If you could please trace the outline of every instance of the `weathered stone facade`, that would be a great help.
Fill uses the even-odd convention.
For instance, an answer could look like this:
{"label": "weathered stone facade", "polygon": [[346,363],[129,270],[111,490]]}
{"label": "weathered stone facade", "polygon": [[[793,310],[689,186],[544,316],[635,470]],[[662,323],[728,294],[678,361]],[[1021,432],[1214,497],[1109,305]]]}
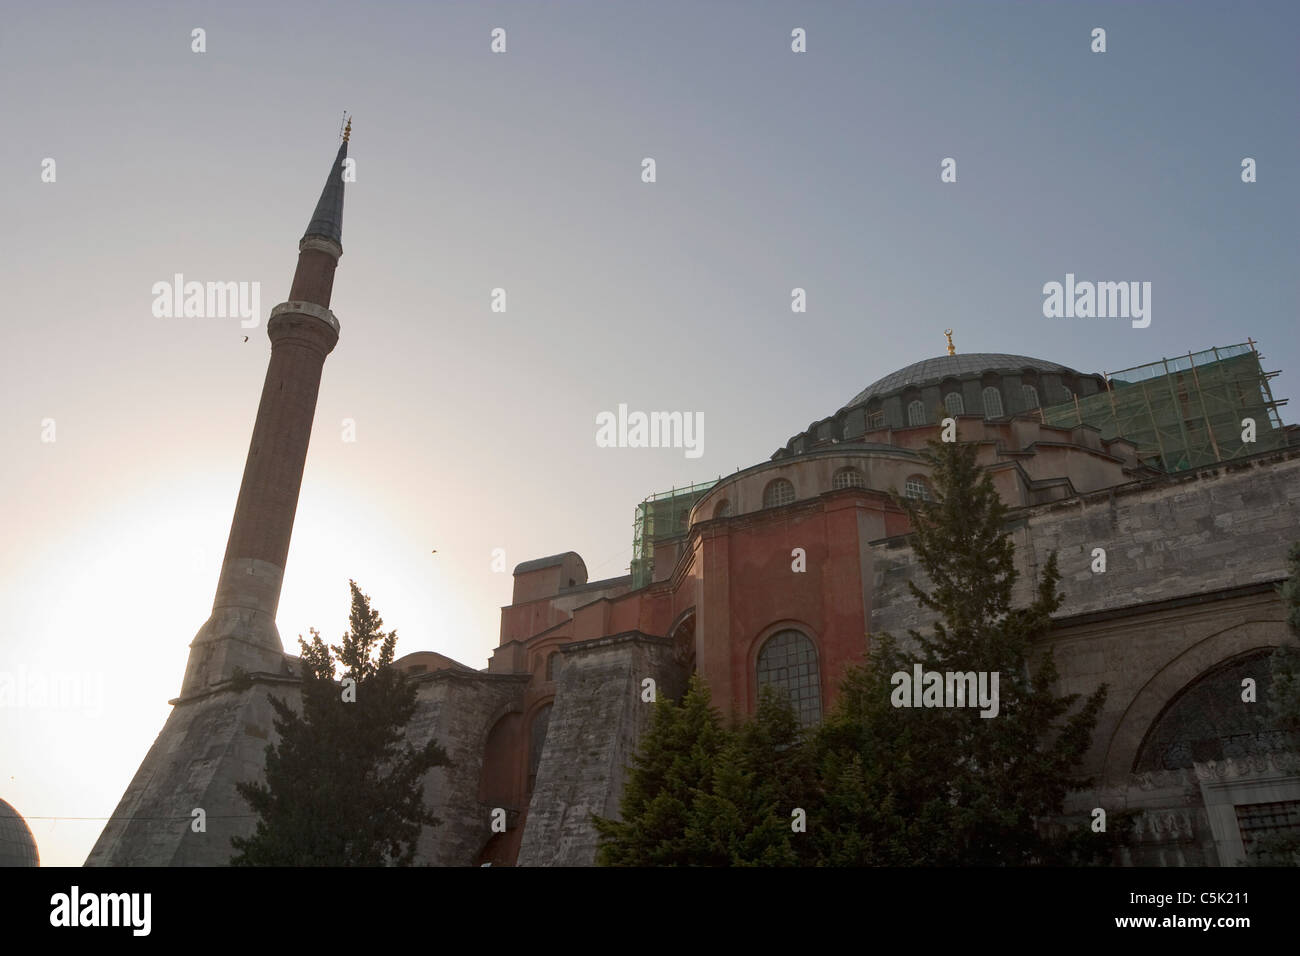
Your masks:
{"label": "weathered stone facade", "polygon": [[654,680],[654,693],[677,697],[684,690],[685,676],[668,640],[632,632],[566,647],[556,694],[518,860],[520,866],[588,865],[594,862],[598,840],[590,815],[617,818],[623,785],[639,739],[649,723],[651,708],[646,701],[647,679]]}
{"label": "weathered stone facade", "polygon": [[[843,671],[866,656],[872,636],[930,624],[905,587],[919,572],[907,540],[908,517],[889,492],[926,495],[930,474],[920,450],[949,426],[978,449],[978,461],[1012,511],[1022,603],[1050,552],[1058,553],[1065,602],[1043,647],[1056,654],[1062,691],[1088,694],[1104,682],[1110,689],[1084,769],[1098,780],[1095,791],[1072,795],[1071,812],[1141,810],[1139,837],[1127,863],[1232,865],[1244,858],[1252,808],[1300,805],[1296,755],[1283,751],[1201,752],[1165,767],[1175,746],[1164,729],[1190,692],[1228,667],[1252,668],[1288,636],[1275,585],[1284,577],[1287,546],[1300,538],[1300,450],[1280,423],[1267,422],[1271,447],[1284,448],[1171,475],[1160,473],[1126,432],[1108,439],[1088,423],[1049,425],[1039,405],[1100,394],[1108,382],[1040,359],[1000,354],[948,355],[912,365],[874,384],[833,417],[816,423],[768,460],[706,486],[651,549],[650,575],[589,582],[582,558],[570,551],[517,566],[512,603],[502,610],[500,640],[486,670],[476,671],[433,651],[408,655],[395,664],[417,685],[418,709],[406,733],[413,743],[437,739],[451,759],[425,779],[425,800],[442,824],[422,833],[416,859],[426,865],[591,865],[598,849],[592,814],[616,817],[628,769],[652,711],[644,690],[675,697],[695,670],[730,719],[751,715],[765,682],[798,694],[812,720],[833,705]],[[87,860],[88,865],[225,865],[232,836],[248,836],[255,823],[235,783],[263,778],[265,748],[276,740],[268,694],[297,699],[294,662],[281,648],[275,617],[323,366],[340,328],[328,306],[341,246],[344,140],[304,239],[291,294],[267,322],[273,347],[211,618],[194,638],[180,698]],[[1094,571],[1097,549],[1105,549],[1106,570]],[[196,809],[206,814],[203,833],[192,826]]]}

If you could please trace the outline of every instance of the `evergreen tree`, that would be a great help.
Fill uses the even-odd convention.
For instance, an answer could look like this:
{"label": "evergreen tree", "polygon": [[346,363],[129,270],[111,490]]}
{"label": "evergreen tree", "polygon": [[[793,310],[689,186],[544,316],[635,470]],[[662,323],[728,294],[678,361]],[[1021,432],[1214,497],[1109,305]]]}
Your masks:
{"label": "evergreen tree", "polygon": [[[232,865],[325,866],[410,865],[422,827],[440,824],[424,805],[422,779],[429,769],[447,764],[446,752],[432,739],[418,749],[405,741],[404,730],[416,707],[416,689],[392,666],[397,635],[380,631],[383,623],[355,582],[351,582],[350,628],[339,645],[326,646],[314,629],[311,644],[301,639],[301,714],[281,699],[271,697],[280,744],[268,747],[265,782],[237,783],[237,791],[259,816],[255,833],[247,839],[235,838]],[[342,668],[342,683],[335,679],[337,669]]]}
{"label": "evergreen tree", "polygon": [[791,811],[806,805],[813,781],[811,761],[793,708],[785,697],[765,688],[756,717],[733,730],[723,726],[702,680],[695,675],[679,705],[665,699],[657,702],[650,726],[640,744],[624,790],[620,821],[592,817],[602,840],[597,862],[613,866],[760,866],[797,865],[803,836],[792,831]]}
{"label": "evergreen tree", "polygon": [[[1050,629],[1050,615],[1061,605],[1056,555],[1049,556],[1035,584],[1033,601],[1025,607],[1013,607],[1014,547],[1005,525],[1007,512],[988,475],[976,464],[976,446],[932,442],[925,453],[937,492],[933,499],[894,499],[911,517],[915,558],[931,583],[928,592],[908,582],[914,599],[938,616],[931,635],[909,630],[910,649],[885,634],[876,636],[866,665],[849,670],[838,701],[817,735],[817,756],[822,795],[811,829],[820,862],[833,865],[980,865],[1078,862],[1079,847],[1106,850],[1114,838],[1098,838],[1090,844],[1048,835],[1039,824],[1062,813],[1066,792],[1090,784],[1075,773],[1105,697],[1104,685],[1075,709],[1080,695],[1054,695],[1057,672],[1051,653],[1040,654],[1031,668],[1031,649]],[[894,673],[912,674],[915,661],[927,672],[998,672],[998,715],[981,718],[979,707],[917,708],[894,706]]]}
{"label": "evergreen tree", "polygon": [[621,820],[613,820],[593,815],[593,821],[601,840],[597,863],[607,866],[643,866],[690,865],[696,862],[686,833],[697,796],[712,789],[715,762],[728,740],[702,680],[694,675],[680,704],[662,696],[655,703],[650,725],[641,741],[626,782],[620,806]]}
{"label": "evergreen tree", "polygon": [[803,853],[810,853],[806,835],[792,830],[792,811],[805,810],[813,790],[812,758],[789,698],[767,686],[762,691],[756,716],[731,732],[716,761],[710,791],[698,794],[690,812],[686,838],[692,862],[698,865],[741,866],[797,866]]}

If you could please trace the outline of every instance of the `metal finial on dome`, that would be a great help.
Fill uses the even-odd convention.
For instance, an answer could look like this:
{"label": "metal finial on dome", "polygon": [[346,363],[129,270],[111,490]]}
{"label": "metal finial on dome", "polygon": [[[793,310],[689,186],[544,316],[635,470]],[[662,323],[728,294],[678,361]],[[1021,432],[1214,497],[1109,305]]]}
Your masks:
{"label": "metal finial on dome", "polygon": [[947,338],[947,355],[956,355],[952,339],[952,329],[946,329],[945,334]]}
{"label": "metal finial on dome", "polygon": [[351,125],[351,116],[349,116],[343,133],[343,142],[348,142],[350,137]]}

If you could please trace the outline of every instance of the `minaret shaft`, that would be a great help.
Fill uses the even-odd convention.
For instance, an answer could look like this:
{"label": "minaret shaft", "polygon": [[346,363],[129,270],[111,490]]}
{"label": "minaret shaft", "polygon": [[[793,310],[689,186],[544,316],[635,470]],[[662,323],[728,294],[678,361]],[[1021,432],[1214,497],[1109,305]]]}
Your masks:
{"label": "minaret shaft", "polygon": [[272,347],[211,615],[194,639],[181,692],[184,698],[245,672],[283,673],[286,663],[275,621],[325,359],[337,343],[340,325],[329,308],[335,271],[340,255],[343,188],[340,169],[348,148],[343,142],[302,242],[289,300],[273,308],[266,328]]}

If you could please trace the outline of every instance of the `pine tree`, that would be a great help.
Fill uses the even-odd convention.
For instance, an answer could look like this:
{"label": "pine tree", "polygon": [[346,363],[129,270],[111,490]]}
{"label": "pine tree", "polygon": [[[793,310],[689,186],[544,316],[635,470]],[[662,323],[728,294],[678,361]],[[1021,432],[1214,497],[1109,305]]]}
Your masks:
{"label": "pine tree", "polygon": [[710,789],[697,795],[690,812],[686,835],[691,861],[698,865],[737,866],[791,866],[800,863],[801,851],[810,852],[805,835],[792,830],[792,811],[805,810],[813,790],[811,756],[789,698],[767,686],[761,693],[757,714],[730,733],[717,758]]}
{"label": "pine tree", "polygon": [[[1057,671],[1050,652],[1038,655],[1031,667],[1031,649],[1050,629],[1050,616],[1062,603],[1055,553],[1046,560],[1029,606],[1013,607],[1012,595],[1017,576],[1013,543],[1005,528],[1007,512],[988,475],[976,464],[976,446],[932,442],[926,454],[937,493],[933,499],[894,499],[911,517],[915,558],[931,583],[928,591],[908,582],[914,599],[938,616],[930,635],[909,630],[909,649],[887,634],[875,635],[868,662],[848,673],[837,704],[819,731],[816,748],[822,795],[812,833],[820,862],[833,865],[986,865],[1078,862],[1079,841],[1048,836],[1039,824],[1062,813],[1066,793],[1090,784],[1076,773],[1107,691],[1101,686],[1076,709],[1080,695],[1054,695]],[[917,708],[893,706],[894,673],[912,674],[918,660],[926,672],[998,672],[999,711],[995,717],[981,717],[979,707]]]}
{"label": "pine tree", "polygon": [[[416,708],[416,687],[392,666],[397,635],[380,631],[383,623],[355,582],[351,582],[350,628],[339,645],[326,646],[314,629],[310,644],[299,637],[302,654],[301,713],[279,698],[271,697],[280,744],[268,747],[265,781],[237,783],[237,791],[260,817],[254,834],[247,839],[235,838],[232,865],[327,866],[411,865],[422,827],[441,823],[424,805],[422,779],[429,769],[447,764],[446,754],[433,739],[417,748],[405,741],[404,730]],[[335,679],[340,666],[342,681]]]}
{"label": "pine tree", "polygon": [[621,820],[592,817],[601,840],[597,863],[606,866],[643,866],[692,865],[695,861],[686,832],[697,796],[712,789],[715,760],[728,742],[718,714],[711,704],[707,689],[697,676],[693,676],[680,704],[663,697],[656,701],[650,725],[643,737],[628,776],[620,806]]}

